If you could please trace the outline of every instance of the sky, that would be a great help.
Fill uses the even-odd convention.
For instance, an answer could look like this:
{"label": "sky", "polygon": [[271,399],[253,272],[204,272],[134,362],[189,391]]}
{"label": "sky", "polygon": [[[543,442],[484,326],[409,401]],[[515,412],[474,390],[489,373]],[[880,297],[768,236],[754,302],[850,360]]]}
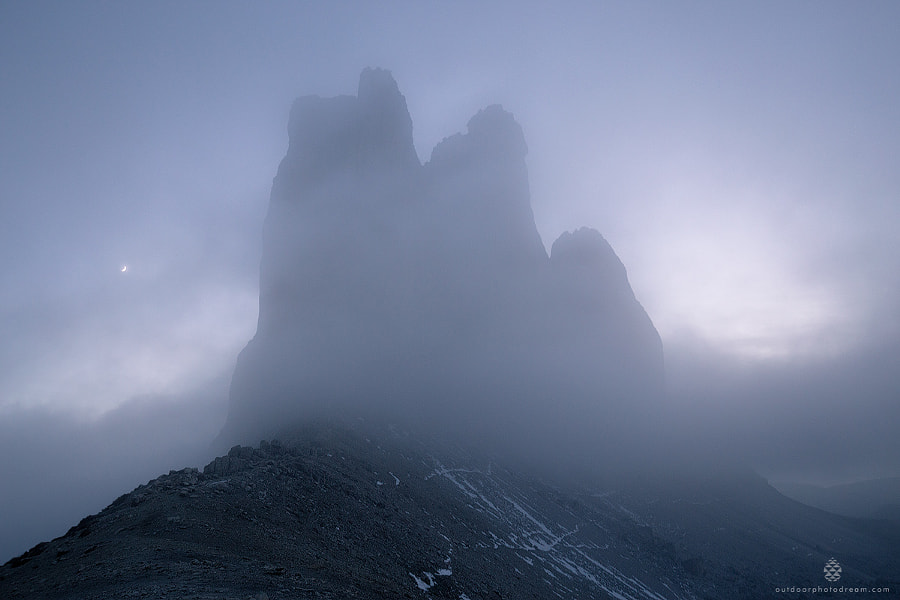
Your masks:
{"label": "sky", "polygon": [[[361,69],[377,65],[391,70],[407,100],[420,161],[485,105],[499,103],[514,114],[526,136],[532,203],[538,230],[548,248],[561,232],[586,225],[601,231],[627,267],[631,286],[664,339],[671,406],[686,428],[720,433],[722,445],[740,446],[768,476],[822,482],[899,475],[900,319],[900,104],[900,7],[894,2],[797,2],[715,3],[711,2],[425,3],[310,2],[0,3],[0,450],[0,473],[18,483],[1,491],[3,521],[1,561],[54,534],[160,471],[208,459],[199,440],[212,438],[225,420],[227,386],[238,353],[255,332],[262,223],[275,170],[287,147],[286,123],[291,100],[302,94],[354,94]],[[28,508],[64,493],[72,502],[35,530]]]}

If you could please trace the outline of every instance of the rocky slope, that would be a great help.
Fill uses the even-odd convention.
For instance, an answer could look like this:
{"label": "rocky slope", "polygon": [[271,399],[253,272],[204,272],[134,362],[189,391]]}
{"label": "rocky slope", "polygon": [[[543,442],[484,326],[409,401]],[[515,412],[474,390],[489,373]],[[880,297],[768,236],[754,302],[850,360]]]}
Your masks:
{"label": "rocky slope", "polygon": [[844,564],[844,583],[897,586],[900,582],[898,533],[881,531],[870,522],[841,518],[789,501],[754,477],[711,477],[684,485],[675,483],[633,484],[606,490],[563,490],[432,440],[425,444],[395,430],[318,424],[297,432],[290,442],[261,443],[258,448],[236,447],[204,468],[170,472],[122,496],[97,515],[87,517],[62,537],[39,545],[0,568],[0,595],[4,598],[102,599],[123,598],[269,599],[322,598],[451,598],[455,600],[509,598],[617,598],[621,599],[754,598],[769,596],[776,585],[822,585],[822,564],[833,554]]}

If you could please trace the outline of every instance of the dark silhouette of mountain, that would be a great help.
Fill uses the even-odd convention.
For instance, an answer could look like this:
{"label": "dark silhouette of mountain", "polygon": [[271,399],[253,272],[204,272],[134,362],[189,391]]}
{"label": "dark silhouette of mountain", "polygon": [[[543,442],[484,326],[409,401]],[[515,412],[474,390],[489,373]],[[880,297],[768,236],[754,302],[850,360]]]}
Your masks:
{"label": "dark silhouette of mountain", "polygon": [[599,440],[611,441],[623,431],[636,430],[658,404],[663,390],[663,351],[658,333],[631,290],[623,264],[599,233],[585,228],[558,238],[549,257],[535,226],[528,185],[525,136],[513,116],[498,106],[489,106],[469,120],[467,132],[443,139],[423,166],[417,159],[405,100],[388,71],[368,68],[361,74],[357,96],[299,98],[290,113],[289,148],[274,181],[264,229],[258,331],[238,358],[231,389],[230,412],[218,447],[270,437],[286,426],[319,415],[379,416],[423,430],[436,427],[482,445],[503,445],[514,454],[566,457],[596,449]]}
{"label": "dark silhouette of mountain", "polygon": [[788,500],[751,473],[722,472],[693,478],[635,480],[619,488],[559,488],[442,442],[359,422],[353,427],[331,423],[308,424],[286,442],[264,442],[256,448],[235,447],[203,468],[172,471],[118,498],[99,514],[85,518],[62,537],[38,545],[0,568],[0,597],[37,599],[202,598],[266,599],[309,598],[426,598],[485,600],[495,598],[665,599],[770,597],[777,588],[824,586],[823,565],[833,556],[842,565],[841,585],[896,588],[900,583],[900,534],[877,523],[840,517]]}

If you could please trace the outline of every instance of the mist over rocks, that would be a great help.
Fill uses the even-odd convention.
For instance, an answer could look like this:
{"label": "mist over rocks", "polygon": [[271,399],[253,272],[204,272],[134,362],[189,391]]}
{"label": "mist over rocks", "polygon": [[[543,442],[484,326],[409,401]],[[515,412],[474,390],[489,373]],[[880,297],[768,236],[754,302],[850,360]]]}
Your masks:
{"label": "mist over rocks", "polygon": [[412,139],[412,123],[404,99],[390,73],[379,69],[367,69],[361,74],[357,96],[323,98],[314,95],[298,98],[292,106],[289,123],[289,150],[275,181],[286,184],[288,196],[300,188],[308,188],[320,183],[327,183],[335,173],[345,177],[367,171],[416,168],[419,164]]}
{"label": "mist over rocks", "polygon": [[628,281],[625,267],[612,248],[598,231],[582,227],[574,232],[564,232],[552,245],[550,259],[551,270],[562,320],[556,323],[556,336],[571,349],[569,358],[574,365],[579,359],[586,361],[577,367],[587,373],[592,369],[601,369],[607,386],[622,381],[626,388],[633,386],[629,374],[646,377],[647,393],[662,389],[664,384],[662,376],[662,349],[658,334],[649,317],[636,299]]}
{"label": "mist over rocks", "polygon": [[[663,389],[663,352],[659,335],[630,288],[624,266],[600,233],[586,228],[560,236],[548,257],[535,224],[528,183],[525,134],[512,115],[496,104],[479,111],[468,123],[467,132],[445,137],[423,166],[416,155],[407,103],[390,73],[379,68],[362,71],[357,96],[305,97],[296,100],[290,113],[289,147],[274,180],[264,228],[257,333],[240,354],[232,380],[229,415],[218,444],[254,443],[310,418],[337,415],[398,421],[532,454],[557,453],[591,455],[603,441],[622,440],[659,405]],[[541,439],[554,439],[552,450]]]}

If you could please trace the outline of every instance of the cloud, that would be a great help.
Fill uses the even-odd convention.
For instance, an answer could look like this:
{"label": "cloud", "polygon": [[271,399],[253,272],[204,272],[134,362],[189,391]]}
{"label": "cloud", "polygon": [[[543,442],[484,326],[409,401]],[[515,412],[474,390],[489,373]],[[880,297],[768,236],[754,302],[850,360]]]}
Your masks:
{"label": "cloud", "polygon": [[224,374],[180,396],[132,398],[95,420],[77,420],[48,408],[30,408],[5,412],[0,422],[0,479],[5,483],[0,488],[0,563],[21,553],[36,543],[59,536],[85,516],[99,511],[119,495],[171,469],[201,467],[213,457],[209,443],[223,423],[229,374]]}
{"label": "cloud", "polygon": [[700,340],[680,339],[670,343],[667,352],[670,423],[674,435],[690,452],[729,457],[749,463],[773,479],[831,483],[900,475],[900,443],[892,430],[900,418],[900,408],[894,400],[900,381],[894,360],[899,349],[896,340],[880,340],[834,356],[762,362],[739,360],[723,355]]}
{"label": "cloud", "polygon": [[107,411],[133,393],[154,394],[182,393],[197,381],[206,379],[232,366],[235,354],[252,329],[251,316],[256,302],[252,289],[205,282],[180,284],[143,274],[139,262],[124,274],[113,268],[109,270],[107,284],[81,290],[67,298],[11,308],[4,353],[1,412],[15,406],[27,408],[42,405],[73,414],[97,414]]}

